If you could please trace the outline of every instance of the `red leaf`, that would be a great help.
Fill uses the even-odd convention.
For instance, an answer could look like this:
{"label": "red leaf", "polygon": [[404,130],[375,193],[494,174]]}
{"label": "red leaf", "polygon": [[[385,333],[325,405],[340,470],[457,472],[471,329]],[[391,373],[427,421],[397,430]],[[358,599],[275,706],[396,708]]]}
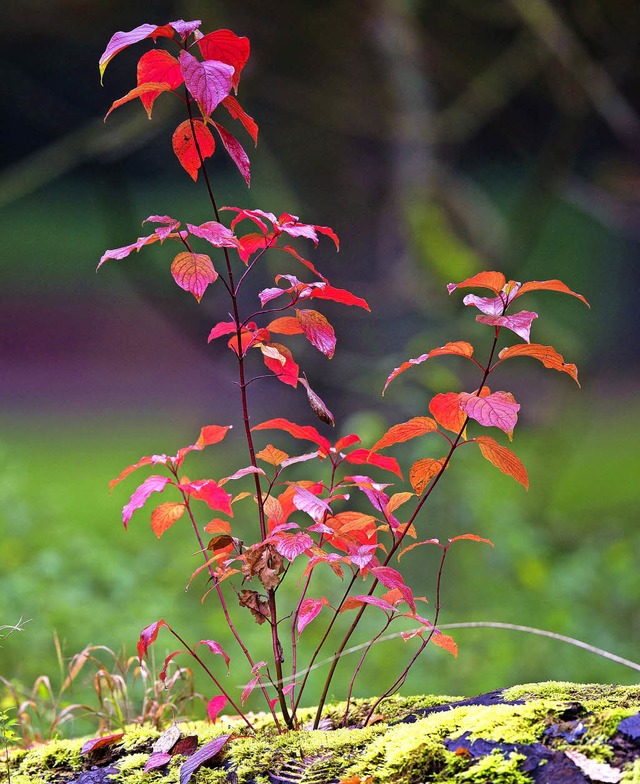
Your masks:
{"label": "red leaf", "polygon": [[409,477],[411,485],[415,493],[420,496],[433,478],[443,470],[443,461],[432,458],[422,458],[414,463],[411,467]]}
{"label": "red leaf", "polygon": [[457,284],[450,283],[446,286],[450,295],[456,288],[475,287],[487,288],[493,291],[497,296],[506,284],[506,280],[503,274],[498,272],[481,272]]}
{"label": "red leaf", "polygon": [[212,509],[223,512],[232,517],[233,513],[231,506],[231,502],[232,496],[225,491],[213,480],[200,480],[198,481],[179,485],[179,488],[188,494],[192,498],[203,501]]}
{"label": "red leaf", "polygon": [[217,655],[221,655],[225,661],[227,668],[229,668],[230,661],[230,657],[225,653],[220,644],[212,640],[200,640],[194,647],[194,648],[199,645],[203,645],[207,646],[212,653]]}
{"label": "red leaf", "polygon": [[383,394],[390,383],[399,375],[411,367],[420,364],[430,358],[445,355],[456,355],[471,358],[473,354],[474,348],[470,343],[463,341],[458,341],[454,342],[450,342],[443,346],[435,349],[414,359],[410,359],[394,369],[387,379],[383,390]]}
{"label": "red leaf", "polygon": [[208,343],[215,339],[224,335],[232,334],[237,332],[237,328],[235,322],[220,322],[214,326],[208,337]]}
{"label": "red leaf", "polygon": [[151,119],[152,108],[154,100],[163,92],[170,91],[171,87],[167,82],[149,82],[138,86],[130,91],[123,97],[114,101],[104,119],[106,120],[113,110],[126,103],[136,98],[140,98],[146,110],[149,119]]}
{"label": "red leaf", "polygon": [[204,764],[214,757],[223,747],[232,735],[226,734],[218,737],[208,743],[187,759],[180,769],[180,784],[188,784],[194,772]]}
{"label": "red leaf", "polygon": [[167,502],[160,505],[154,509],[151,515],[151,525],[152,529],[158,538],[179,519],[181,518],[184,513],[186,506],[182,503]]}
{"label": "red leaf", "polygon": [[220,712],[227,704],[229,700],[225,695],[218,695],[210,700],[207,705],[207,714],[211,722],[215,723]]}
{"label": "red leaf", "polygon": [[99,748],[102,748],[113,745],[124,737],[124,733],[120,732],[92,739],[84,743],[81,748],[81,754],[84,755],[88,754]]}
{"label": "red leaf", "polygon": [[364,449],[356,449],[346,455],[346,461],[353,464],[361,464],[374,465],[388,471],[390,471],[401,477],[402,475],[400,468],[397,462],[394,458],[379,455],[370,450]]}
{"label": "red leaf", "polygon": [[202,428],[195,444],[179,449],[173,460],[176,466],[179,467],[188,453],[192,451],[200,451],[209,445],[218,443],[224,439],[227,433],[233,426],[226,426],[210,425]]}
{"label": "red leaf", "polygon": [[291,422],[283,418],[275,418],[264,422],[254,426],[251,430],[276,429],[282,430],[299,439],[310,441],[318,446],[326,454],[330,453],[331,446],[329,441],[318,433],[316,429],[310,426],[301,426]]}
{"label": "red leaf", "polygon": [[199,303],[207,287],[217,279],[218,275],[209,256],[205,254],[201,254],[184,251],[176,255],[171,265],[171,273],[176,283],[183,289],[192,293]]}
{"label": "red leaf", "polygon": [[302,603],[298,612],[297,625],[297,632],[300,635],[306,626],[315,619],[322,609],[322,607],[328,605],[328,600],[323,595],[320,599],[306,598]]}
{"label": "red leaf", "polygon": [[520,405],[516,403],[515,399],[511,393],[500,391],[484,396],[473,395],[468,393],[459,393],[459,399],[461,408],[468,416],[486,427],[497,427],[505,432],[510,438],[517,422]]}
{"label": "red leaf", "polygon": [[161,492],[170,481],[170,478],[157,475],[152,475],[145,480],[133,493],[128,504],[123,507],[123,523],[126,529],[134,511],[142,507],[153,492]]}
{"label": "red leaf", "polygon": [[477,322],[498,327],[505,327],[512,331],[527,342],[530,340],[530,331],[531,325],[534,319],[538,318],[538,314],[534,312],[521,311],[517,313],[505,316],[480,315],[475,317]]}
{"label": "red leaf", "polygon": [[460,407],[460,397],[458,393],[450,392],[436,395],[431,401],[429,405],[429,409],[438,423],[444,428],[457,433],[462,429],[467,417]]}
{"label": "red leaf", "polygon": [[149,625],[142,630],[137,646],[138,657],[141,661],[147,655],[148,649],[156,640],[160,628],[164,626],[169,629],[172,628],[162,619]]}
{"label": "red leaf", "polygon": [[493,438],[486,436],[482,436],[472,440],[478,443],[481,452],[484,457],[504,473],[511,476],[528,490],[529,484],[528,476],[525,468],[519,459],[512,451],[496,442]]}
{"label": "red leaf", "polygon": [[430,417],[414,417],[406,422],[395,425],[388,430],[383,437],[378,440],[371,449],[371,453],[395,444],[404,442],[427,433],[437,431],[438,427],[436,421]]}
{"label": "red leaf", "polygon": [[244,149],[234,136],[218,123],[214,122],[213,124],[218,132],[225,148],[237,167],[244,179],[247,187],[250,187],[250,182],[251,178],[250,171],[250,162],[247,154]]}
{"label": "red leaf", "polygon": [[225,63],[233,68],[232,85],[237,90],[242,71],[250,55],[250,43],[248,38],[238,36],[230,30],[222,29],[207,34],[198,40],[198,46],[204,59],[217,61]]}
{"label": "red leaf", "polygon": [[355,434],[350,434],[339,439],[335,444],[335,449],[337,453],[344,449],[356,443],[360,443],[361,439]]}
{"label": "red leaf", "polygon": [[238,119],[257,145],[258,137],[258,127],[252,117],[245,112],[235,97],[229,94],[221,103],[227,110],[233,119]]}
{"label": "red leaf", "polygon": [[179,57],[179,61],[187,88],[198,104],[203,117],[209,117],[218,105],[228,95],[232,88],[232,82],[234,71],[233,67],[222,62],[208,60],[202,63],[185,50],[181,50]]}
{"label": "red leaf", "polygon": [[[154,49],[143,54],[137,65],[137,85],[141,85],[152,82],[168,84],[170,90],[174,90],[182,84],[184,80],[178,60],[163,49]],[[149,116],[154,102],[160,93],[155,94],[151,93],[141,96],[141,100]]]}
{"label": "red leaf", "polygon": [[563,358],[553,347],[536,344],[517,344],[504,349],[499,354],[499,360],[502,361],[517,356],[530,356],[539,360],[545,367],[566,373],[572,377],[579,387],[577,365],[565,363]]}
{"label": "red leaf", "polygon": [[333,301],[352,306],[357,306],[369,311],[371,311],[366,301],[356,296],[349,291],[333,287],[328,284],[321,284],[311,289],[307,298],[315,298]]}
{"label": "red leaf", "polygon": [[129,46],[150,37],[155,41],[159,37],[167,37],[172,38],[174,34],[174,30],[170,25],[158,26],[151,24],[143,24],[130,31],[115,33],[110,40],[99,61],[99,68],[101,80],[108,64],[115,55]]}
{"label": "red leaf", "polygon": [[281,382],[296,388],[299,376],[299,366],[296,364],[290,351],[287,347],[277,343],[272,343],[268,344],[260,344],[259,347],[263,355],[264,364],[272,371]]}
{"label": "red leaf", "polygon": [[296,317],[300,324],[309,342],[322,353],[330,359],[333,357],[335,349],[336,343],[335,333],[333,328],[326,318],[320,313],[314,310],[296,310]]}
{"label": "red leaf", "polygon": [[581,300],[589,307],[591,307],[585,297],[569,289],[562,281],[554,279],[555,280],[537,281],[526,282],[522,285],[514,298],[521,296],[531,291],[538,290],[550,290],[571,295]]}
{"label": "red leaf", "polygon": [[172,138],[173,151],[183,167],[196,182],[201,164],[200,154],[203,160],[213,155],[215,148],[215,143],[210,131],[201,120],[193,120],[193,130],[191,120],[184,120],[176,129]]}

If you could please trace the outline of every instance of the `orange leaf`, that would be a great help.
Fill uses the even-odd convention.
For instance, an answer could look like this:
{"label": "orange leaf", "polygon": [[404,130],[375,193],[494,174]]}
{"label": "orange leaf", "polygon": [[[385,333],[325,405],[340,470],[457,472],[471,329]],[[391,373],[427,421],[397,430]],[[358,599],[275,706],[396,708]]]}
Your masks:
{"label": "orange leaf", "polygon": [[203,530],[207,533],[230,534],[231,529],[229,521],[224,520],[219,518],[215,518],[206,525]]}
{"label": "orange leaf", "polygon": [[571,295],[581,300],[589,307],[591,307],[585,297],[569,289],[562,281],[555,279],[552,280],[527,282],[522,285],[514,297],[514,299],[528,292],[536,290],[550,290]]}
{"label": "orange leaf", "polygon": [[193,127],[195,131],[195,138],[192,129],[190,120],[185,120],[176,129],[172,138],[172,145],[175,154],[183,168],[187,171],[194,181],[196,181],[201,164],[200,156],[204,159],[213,155],[215,148],[215,142],[211,133],[202,121],[193,119]]}
{"label": "orange leaf", "polygon": [[267,326],[268,331],[280,334],[294,335],[295,334],[302,334],[304,331],[298,319],[290,316],[284,316],[276,319],[269,324]]}
{"label": "orange leaf", "polygon": [[497,296],[506,284],[506,279],[502,273],[490,271],[486,271],[477,274],[457,284],[449,283],[447,288],[450,295],[456,288],[471,287],[476,287],[487,288],[494,292]]}
{"label": "orange leaf", "polygon": [[385,510],[387,514],[391,514],[397,510],[400,506],[406,502],[411,498],[414,497],[414,493],[408,492],[397,492],[391,496]]}
{"label": "orange leaf", "polygon": [[160,505],[154,509],[151,515],[151,525],[152,529],[158,538],[179,519],[181,518],[186,508],[184,503],[167,502]]}
{"label": "orange leaf", "polygon": [[416,494],[420,496],[429,483],[443,468],[444,461],[431,458],[424,458],[415,462],[411,467],[409,476],[410,482]]}
{"label": "orange leaf", "polygon": [[404,442],[416,437],[421,436],[429,432],[437,431],[438,427],[436,421],[430,417],[414,417],[406,422],[395,425],[390,428],[381,439],[378,440],[371,449],[370,452],[374,452],[397,443]]}
{"label": "orange leaf", "polygon": [[431,638],[431,642],[437,646],[442,648],[457,658],[458,654],[458,646],[451,636],[440,633],[436,631]]}
{"label": "orange leaf", "polygon": [[[166,82],[148,82],[133,89],[123,97],[113,102],[104,119],[106,120],[113,110],[126,103],[136,98],[140,98],[145,106],[149,119],[151,116],[153,101],[160,93],[171,90],[170,84]],[[153,96],[152,100],[149,96]]]}
{"label": "orange leaf", "polygon": [[455,432],[459,432],[463,427],[467,417],[460,407],[460,398],[459,393],[450,392],[436,395],[431,401],[429,405],[429,409],[438,423],[445,429]]}
{"label": "orange leaf", "polygon": [[486,436],[482,436],[472,440],[478,443],[481,452],[484,457],[504,473],[511,476],[528,490],[529,484],[527,472],[524,466],[517,456],[509,449],[497,443],[493,438]]}
{"label": "orange leaf", "polygon": [[463,540],[469,540],[479,542],[486,543],[494,547],[494,545],[492,541],[486,538],[481,537],[475,534],[464,534],[453,537],[448,540],[450,544],[456,541]]}
{"label": "orange leaf", "polygon": [[410,359],[394,369],[387,379],[383,391],[383,395],[391,381],[399,375],[411,367],[420,364],[430,358],[445,355],[455,355],[472,358],[474,350],[473,346],[469,343],[465,341],[458,341],[454,342],[450,342],[441,347],[437,348],[414,359]]}
{"label": "orange leaf", "polygon": [[268,444],[265,448],[256,454],[256,457],[274,466],[278,466],[290,456],[287,453],[274,447],[272,444]]}
{"label": "orange leaf", "polygon": [[499,360],[502,361],[515,356],[530,356],[537,359],[542,362],[545,367],[568,373],[580,387],[578,380],[578,373],[576,365],[565,363],[563,358],[553,347],[536,344],[518,344],[504,349],[499,353]]}

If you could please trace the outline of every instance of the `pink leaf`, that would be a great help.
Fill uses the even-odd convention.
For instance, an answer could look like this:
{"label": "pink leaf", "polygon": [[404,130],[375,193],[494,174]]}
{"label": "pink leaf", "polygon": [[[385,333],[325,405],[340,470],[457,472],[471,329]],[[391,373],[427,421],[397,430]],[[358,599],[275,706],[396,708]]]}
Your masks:
{"label": "pink leaf", "polygon": [[142,630],[137,646],[138,657],[141,661],[147,655],[148,649],[153,642],[157,639],[158,632],[161,627],[171,628],[167,622],[161,619],[149,625]]}
{"label": "pink leaf", "polygon": [[230,662],[230,657],[225,653],[220,644],[212,640],[201,640],[193,647],[197,647],[199,645],[203,645],[207,646],[212,653],[217,655],[221,655],[225,661],[228,669]]}
{"label": "pink leaf", "polygon": [[231,230],[222,224],[216,221],[208,221],[198,226],[190,224],[186,224],[189,232],[194,235],[206,240],[216,247],[238,247],[239,241]]}
{"label": "pink leaf", "polygon": [[250,161],[244,149],[234,136],[218,123],[214,121],[214,125],[219,134],[225,148],[243,177],[247,186],[250,187],[250,182],[251,178],[250,171]]}
{"label": "pink leaf", "polygon": [[499,316],[503,315],[507,304],[504,299],[500,296],[492,298],[487,298],[479,297],[472,294],[464,296],[463,303],[468,306],[476,306],[483,314],[490,315]]}
{"label": "pink leaf", "polygon": [[167,752],[154,752],[149,756],[142,772],[147,772],[164,766],[173,759],[171,754]]}
{"label": "pink leaf", "polygon": [[279,553],[291,562],[301,554],[313,547],[314,543],[313,539],[308,534],[301,532],[294,534],[290,534],[284,533],[277,537],[275,547],[278,553]]}
{"label": "pink leaf", "polygon": [[316,522],[320,522],[326,513],[331,514],[331,510],[329,504],[325,501],[317,497],[307,489],[296,485],[293,500],[295,508],[306,513]]}
{"label": "pink leaf", "polygon": [[259,677],[256,676],[249,681],[244,687],[241,696],[241,701],[243,705],[250,695],[259,681]]}
{"label": "pink leaf", "polygon": [[207,705],[207,714],[211,722],[215,723],[220,712],[228,704],[228,698],[224,695],[218,695],[210,700]]}
{"label": "pink leaf", "polygon": [[161,492],[170,481],[170,478],[157,475],[152,475],[145,480],[133,493],[128,504],[123,507],[123,523],[126,529],[134,511],[142,507],[153,492]]}
{"label": "pink leaf", "polygon": [[414,613],[416,610],[415,600],[409,587],[405,584],[401,574],[396,570],[390,567],[381,566],[379,567],[373,567],[371,570],[377,580],[382,583],[385,587],[393,589],[395,588],[400,591],[405,601]]}
{"label": "pink leaf", "polygon": [[183,289],[192,293],[199,303],[207,287],[217,279],[218,275],[209,256],[205,254],[201,254],[184,251],[176,255],[171,265],[171,273],[176,283]]}
{"label": "pink leaf", "polygon": [[305,599],[300,606],[297,622],[297,632],[300,635],[306,626],[315,619],[322,609],[322,607],[328,605],[328,600],[324,596],[318,599],[310,598]]}
{"label": "pink leaf", "polygon": [[505,327],[512,331],[528,343],[530,339],[530,331],[531,325],[534,319],[538,318],[538,314],[534,312],[521,311],[515,314],[504,316],[498,316],[484,315],[476,316],[476,320],[480,323],[486,324],[498,327]]}
{"label": "pink leaf", "polygon": [[139,238],[136,242],[130,245],[121,247],[116,249],[108,250],[104,253],[99,262],[97,269],[108,259],[113,259],[120,260],[126,257],[135,250],[138,251],[145,245],[154,243],[162,239],[156,232],[154,234]]}
{"label": "pink leaf", "polygon": [[517,422],[520,405],[516,403],[515,399],[511,393],[499,391],[485,396],[472,395],[468,393],[459,393],[460,407],[468,416],[486,427],[496,426],[510,436]]}
{"label": "pink leaf", "polygon": [[335,333],[333,328],[326,318],[320,313],[314,310],[295,310],[296,317],[309,341],[313,346],[330,359],[333,357],[335,349],[336,343]]}
{"label": "pink leaf", "polygon": [[180,769],[180,784],[188,784],[194,772],[220,752],[231,736],[229,733],[218,737],[208,743],[187,759]]}
{"label": "pink leaf", "polygon": [[232,88],[232,80],[234,73],[234,68],[222,62],[208,60],[204,62],[199,61],[187,51],[182,50],[179,57],[179,61],[187,88],[199,105],[203,117],[209,117],[216,107],[228,95]]}
{"label": "pink leaf", "polygon": [[378,597],[366,595],[360,595],[353,597],[358,601],[376,606],[383,610],[383,611],[393,613],[397,612],[396,608],[391,604],[383,599]]}

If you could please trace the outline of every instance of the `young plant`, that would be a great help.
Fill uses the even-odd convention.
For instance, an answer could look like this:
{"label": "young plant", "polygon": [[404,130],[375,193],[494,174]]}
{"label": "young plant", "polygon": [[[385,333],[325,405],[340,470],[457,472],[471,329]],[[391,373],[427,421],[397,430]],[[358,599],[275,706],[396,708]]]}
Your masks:
{"label": "young plant", "polygon": [[[208,161],[216,150],[216,135],[249,186],[251,165],[243,147],[218,116],[237,122],[255,144],[259,128],[235,98],[250,51],[249,40],[224,29],[203,35],[199,21],[178,21],[163,25],[146,24],[113,36],[100,60],[101,77],[112,58],[128,46],[150,39],[168,46],[143,53],[137,68],[137,86],[113,104],[107,115],[126,102],[139,99],[150,118],[156,98],[167,92],[184,106],[185,117],[171,137],[176,159],[194,181],[203,180],[212,218],[199,225],[156,213],[143,220],[154,229],[127,246],[106,251],[99,263],[126,258],[149,244],[177,244],[169,269],[176,284],[199,301],[212,289],[222,319],[212,326],[207,340],[215,345],[225,341],[236,367],[239,410],[248,463],[220,478],[187,478],[183,464],[190,454],[223,442],[232,427],[227,424],[206,425],[194,442],[174,453],[143,456],[111,482],[112,487],[142,468],[154,471],[136,488],[122,512],[124,527],[155,492],[169,496],[151,511],[151,528],[158,538],[181,519],[192,529],[202,561],[191,577],[207,576],[208,589],[246,664],[248,680],[238,700],[222,681],[232,657],[212,638],[190,643],[164,619],[144,627],[137,648],[142,661],[163,627],[180,643],[167,657],[159,679],[165,680],[168,665],[179,653],[188,653],[208,674],[217,691],[207,704],[211,721],[228,706],[252,726],[242,706],[255,688],[260,691],[278,729],[300,727],[299,709],[309,684],[309,675],[323,650],[335,652],[319,697],[314,727],[318,727],[338,663],[366,612],[378,612],[380,631],[366,644],[350,678],[348,705],[371,648],[392,625],[417,646],[376,704],[400,688],[415,661],[430,642],[456,656],[456,642],[439,630],[442,571],[450,548],[462,539],[492,544],[474,532],[451,536],[446,543],[424,536],[421,512],[460,448],[475,445],[486,460],[527,488],[527,471],[511,449],[483,431],[495,427],[511,440],[520,407],[510,392],[488,388],[488,378],[513,357],[530,357],[577,380],[577,371],[553,347],[530,343],[530,329],[537,313],[513,310],[517,299],[534,290],[557,291],[587,301],[558,280],[515,283],[498,272],[482,272],[447,289],[482,288],[492,296],[465,295],[464,303],[481,311],[476,320],[491,330],[491,345],[480,360],[471,342],[456,340],[403,363],[390,374],[384,387],[412,367],[437,356],[452,355],[476,366],[477,379],[470,390],[435,395],[426,412],[393,426],[372,447],[361,446],[357,434],[346,434],[334,441],[327,434],[335,419],[299,367],[287,339],[300,335],[330,360],[336,348],[335,330],[318,308],[324,300],[369,310],[366,300],[333,285],[294,242],[318,245],[322,238],[340,248],[337,234],[329,227],[303,222],[293,214],[218,205]],[[277,417],[252,425],[249,390],[271,377],[293,389],[303,388],[312,411],[323,424],[318,428]],[[419,608],[426,599],[410,588],[398,567],[399,558],[424,545],[439,549],[431,618]],[[442,445],[440,456],[419,458],[409,468],[409,486],[391,484],[403,480],[400,464],[383,450],[423,436]],[[277,273],[273,286],[252,292],[257,304],[246,309],[247,291],[267,252],[296,263],[298,271]],[[270,662],[258,660],[246,643],[241,618],[262,625],[270,642]],[[316,627],[318,641],[305,662],[299,640],[311,623]],[[285,579],[298,585],[296,599],[288,604],[281,588]],[[268,431],[278,436],[277,444],[257,442]],[[515,335],[523,341],[500,349],[502,339]],[[336,591],[327,589],[327,576],[335,576]],[[295,478],[303,467],[307,471],[305,479]],[[291,454],[291,443],[304,444]]]}

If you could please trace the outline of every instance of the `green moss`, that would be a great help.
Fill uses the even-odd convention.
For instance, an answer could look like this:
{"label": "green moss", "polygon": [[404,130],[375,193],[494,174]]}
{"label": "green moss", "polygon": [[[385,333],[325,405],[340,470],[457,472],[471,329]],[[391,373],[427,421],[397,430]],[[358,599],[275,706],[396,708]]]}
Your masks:
{"label": "green moss", "polygon": [[[226,732],[234,735],[223,751],[227,767],[234,769],[238,784],[268,784],[269,774],[279,770],[291,778],[319,784],[332,778],[371,777],[374,783],[412,784],[417,781],[482,784],[526,784],[531,781],[519,768],[520,755],[495,752],[479,759],[445,749],[445,739],[462,737],[525,744],[541,742],[548,727],[566,721],[567,710],[580,717],[588,731],[570,747],[594,759],[608,761],[614,754],[607,741],[615,734],[619,720],[640,710],[640,688],[559,683],[521,685],[503,693],[506,700],[522,700],[516,704],[461,705],[422,715],[424,708],[452,703],[452,698],[432,696],[390,699],[376,708],[377,723],[362,729],[342,729],[345,703],[329,706],[324,716],[337,728],[330,731],[294,731],[278,735],[268,717],[257,718],[255,736],[248,732],[245,724],[224,719],[215,725],[200,723],[181,723],[182,735],[196,734],[202,744]],[[79,770],[86,761],[80,755],[82,740],[56,742],[12,755],[12,784],[36,784]],[[121,784],[177,784],[183,757],[172,758],[167,776],[158,771],[142,772],[159,732],[149,727],[130,727],[119,746],[124,755],[114,764],[120,771],[113,779]],[[194,777],[193,784],[225,784],[229,778],[222,768],[201,768]],[[369,700],[355,701],[350,710],[349,723],[362,721],[374,704]],[[640,784],[640,764],[625,766],[624,782]],[[551,741],[554,749],[566,748],[568,743],[560,737]],[[301,724],[312,721],[313,710],[301,716]],[[416,721],[403,723],[402,718],[411,715]]]}

